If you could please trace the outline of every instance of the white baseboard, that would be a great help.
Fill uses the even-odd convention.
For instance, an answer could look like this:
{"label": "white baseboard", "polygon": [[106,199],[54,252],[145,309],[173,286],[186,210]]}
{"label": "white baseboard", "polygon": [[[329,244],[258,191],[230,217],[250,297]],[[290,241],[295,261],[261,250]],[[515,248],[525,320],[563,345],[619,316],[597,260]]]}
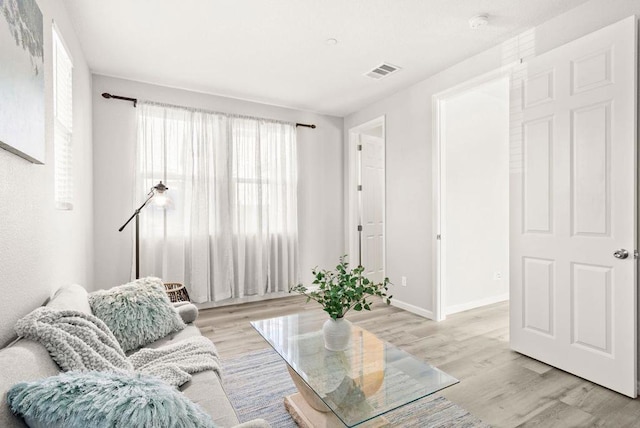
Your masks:
{"label": "white baseboard", "polygon": [[391,299],[391,305],[407,311],[424,317],[433,320],[434,316],[432,311],[421,308],[411,304],[400,301],[395,298]]}
{"label": "white baseboard", "polygon": [[508,300],[509,298],[509,293],[499,295],[490,297],[452,306],[448,306],[445,310],[445,314],[448,315],[480,307]]}

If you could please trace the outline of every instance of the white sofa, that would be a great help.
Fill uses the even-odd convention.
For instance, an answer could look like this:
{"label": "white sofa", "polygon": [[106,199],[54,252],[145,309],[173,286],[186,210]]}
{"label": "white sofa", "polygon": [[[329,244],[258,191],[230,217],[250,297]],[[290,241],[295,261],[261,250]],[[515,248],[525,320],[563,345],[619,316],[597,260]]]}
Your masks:
{"label": "white sofa", "polygon": [[[24,421],[12,413],[7,404],[7,391],[15,384],[22,381],[29,381],[60,374],[60,369],[50,357],[47,350],[38,343],[27,339],[19,338],[7,347],[0,349],[0,415],[0,428],[26,427]],[[270,426],[266,421],[258,419],[241,424],[224,390],[220,378],[212,370],[193,374],[192,380],[182,386],[180,390],[190,399],[198,404],[211,416],[218,427],[269,428]],[[46,306],[54,308],[76,310],[91,313],[86,291],[82,287],[75,285],[60,288]],[[150,348],[159,348],[168,344],[201,334],[199,329],[193,324],[194,313],[192,305],[178,305],[177,310],[189,324],[181,331],[169,335],[149,345]]]}

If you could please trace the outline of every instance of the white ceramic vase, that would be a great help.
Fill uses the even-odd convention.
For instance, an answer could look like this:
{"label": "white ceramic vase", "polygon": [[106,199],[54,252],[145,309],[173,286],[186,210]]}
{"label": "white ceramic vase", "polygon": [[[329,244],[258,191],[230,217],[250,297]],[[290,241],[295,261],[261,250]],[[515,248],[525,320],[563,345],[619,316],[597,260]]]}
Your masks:
{"label": "white ceramic vase", "polygon": [[325,345],[325,348],[332,351],[343,351],[348,347],[351,336],[351,323],[343,318],[336,318],[338,319],[329,318],[323,325],[323,333]]}

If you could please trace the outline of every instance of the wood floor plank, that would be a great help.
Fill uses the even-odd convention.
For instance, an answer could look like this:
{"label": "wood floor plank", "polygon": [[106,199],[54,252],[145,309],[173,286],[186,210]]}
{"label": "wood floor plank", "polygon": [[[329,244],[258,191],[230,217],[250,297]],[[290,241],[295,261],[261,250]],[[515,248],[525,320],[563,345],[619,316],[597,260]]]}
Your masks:
{"label": "wood floor plank", "polygon": [[548,428],[558,428],[585,427],[594,426],[597,421],[595,417],[577,408],[573,407],[561,402],[555,402],[554,404],[526,422],[519,426],[525,428],[541,427]]}
{"label": "wood floor plank", "polygon": [[[348,319],[393,344],[460,379],[460,383],[441,392],[443,396],[463,407],[489,424],[499,427],[557,427],[583,426],[606,427],[640,427],[640,400],[633,400],[582,379],[510,350],[509,344],[508,303],[504,302],[448,316],[446,320],[438,323],[383,303],[375,303],[373,311],[349,312]],[[317,316],[320,321],[328,316],[313,302],[305,304],[306,299],[300,295],[283,298],[202,310],[196,323],[207,337],[215,343],[223,359],[270,347],[250,325],[250,321],[297,313],[303,311]]]}

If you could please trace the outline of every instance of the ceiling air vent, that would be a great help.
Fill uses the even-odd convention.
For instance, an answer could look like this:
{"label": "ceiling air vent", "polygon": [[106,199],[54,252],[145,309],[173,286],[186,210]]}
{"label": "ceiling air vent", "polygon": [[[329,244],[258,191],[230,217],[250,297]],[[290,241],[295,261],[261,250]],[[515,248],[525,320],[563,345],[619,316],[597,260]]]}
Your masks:
{"label": "ceiling air vent", "polygon": [[400,70],[400,67],[395,66],[387,63],[383,63],[372,70],[365,74],[365,76],[378,80],[388,76]]}

